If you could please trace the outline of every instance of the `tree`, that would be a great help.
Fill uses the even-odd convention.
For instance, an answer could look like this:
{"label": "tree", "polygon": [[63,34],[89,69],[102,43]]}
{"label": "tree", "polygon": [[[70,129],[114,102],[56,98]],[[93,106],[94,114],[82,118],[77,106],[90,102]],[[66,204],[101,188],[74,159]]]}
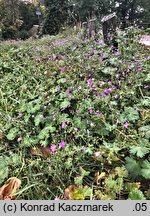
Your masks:
{"label": "tree", "polygon": [[67,19],[68,15],[68,6],[69,8],[68,0],[48,0],[50,1],[46,1],[45,3],[47,7],[47,13],[46,18],[44,23],[43,32],[45,34],[51,34],[49,35],[57,34],[62,26],[63,26]]}

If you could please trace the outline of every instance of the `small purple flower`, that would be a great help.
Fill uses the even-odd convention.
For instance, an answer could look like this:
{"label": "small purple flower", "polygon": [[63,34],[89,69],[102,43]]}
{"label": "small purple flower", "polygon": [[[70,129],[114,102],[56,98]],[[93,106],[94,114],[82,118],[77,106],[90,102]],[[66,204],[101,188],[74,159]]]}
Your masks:
{"label": "small purple flower", "polygon": [[90,78],[87,82],[88,86],[91,87],[93,86],[93,83],[91,79]]}
{"label": "small purple flower", "polygon": [[89,110],[90,115],[91,114],[93,113],[93,109],[91,107]]}
{"label": "small purple flower", "polygon": [[150,56],[148,56],[147,59],[150,60]]}
{"label": "small purple flower", "polygon": [[91,61],[94,57],[93,56],[89,56],[89,58]]}
{"label": "small purple flower", "polygon": [[118,74],[117,74],[114,76],[118,79],[120,75]]}
{"label": "small purple flower", "polygon": [[55,152],[56,150],[56,144],[52,144],[50,148],[52,152]]}
{"label": "small purple flower", "polygon": [[39,120],[41,121],[43,119],[43,115],[39,115]]}
{"label": "small purple flower", "polygon": [[61,67],[60,70],[62,74],[65,70],[65,67]]}
{"label": "small purple flower", "polygon": [[64,129],[66,125],[66,124],[63,120],[62,125],[62,129]]}
{"label": "small purple flower", "polygon": [[20,137],[16,140],[19,142],[22,141],[22,137]]}
{"label": "small purple flower", "polygon": [[90,123],[90,127],[94,127],[94,124],[92,123]]}
{"label": "small purple flower", "polygon": [[102,54],[99,58],[100,61],[103,61],[103,57]]}
{"label": "small purple flower", "polygon": [[69,95],[70,94],[70,90],[68,88],[65,92],[65,94]]}
{"label": "small purple flower", "polygon": [[99,157],[100,155],[100,151],[94,153],[96,157]]}
{"label": "small purple flower", "polygon": [[108,89],[104,90],[104,93],[109,94],[111,93],[111,89]]}
{"label": "small purple flower", "polygon": [[61,200],[56,196],[54,200]]}
{"label": "small purple flower", "polygon": [[108,85],[112,85],[112,82],[110,81],[108,81]]}
{"label": "small purple flower", "polygon": [[104,41],[103,40],[99,40],[100,45],[103,45],[104,43]]}
{"label": "small purple flower", "polygon": [[19,118],[22,117],[23,114],[19,112],[18,115]]}
{"label": "small purple flower", "polygon": [[140,67],[136,69],[139,71],[141,71],[143,69]]}
{"label": "small purple flower", "polygon": [[125,128],[128,128],[129,125],[128,122],[125,122],[124,125]]}
{"label": "small purple flower", "polygon": [[61,56],[61,59],[64,60],[65,60],[65,56]]}
{"label": "small purple flower", "polygon": [[105,93],[103,92],[101,94],[103,99],[105,97]]}
{"label": "small purple flower", "polygon": [[60,149],[61,148],[64,148],[65,146],[65,142],[63,141],[62,140],[59,144]]}
{"label": "small purple flower", "polygon": [[128,68],[129,70],[133,68],[133,66],[132,65],[128,65]]}
{"label": "small purple flower", "polygon": [[57,88],[57,92],[60,92],[60,88],[61,89],[59,85]]}
{"label": "small purple flower", "polygon": [[93,50],[93,51],[95,55],[99,53],[98,52],[97,50]]}
{"label": "small purple flower", "polygon": [[115,90],[118,88],[116,86],[112,86],[112,89]]}
{"label": "small purple flower", "polygon": [[30,117],[34,118],[36,116],[33,115]]}
{"label": "small purple flower", "polygon": [[74,131],[77,132],[78,132],[78,128],[74,127]]}
{"label": "small purple flower", "polygon": [[95,114],[98,115],[100,114],[100,111],[96,111]]}

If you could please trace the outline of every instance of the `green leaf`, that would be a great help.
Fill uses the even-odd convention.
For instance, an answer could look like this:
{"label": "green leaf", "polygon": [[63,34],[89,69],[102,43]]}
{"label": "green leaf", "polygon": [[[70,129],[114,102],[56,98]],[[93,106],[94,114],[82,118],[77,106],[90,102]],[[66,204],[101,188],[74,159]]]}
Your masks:
{"label": "green leaf", "polygon": [[114,70],[114,68],[110,67],[106,67],[101,71],[105,74],[111,74],[109,75],[113,74]]}
{"label": "green leaf", "polygon": [[150,162],[148,160],[144,160],[142,164],[142,166],[141,173],[144,178],[149,179],[150,179]]}
{"label": "green leaf", "polygon": [[42,140],[43,139],[47,139],[49,137],[49,133],[48,128],[45,128],[41,130],[38,136],[38,138]]}
{"label": "green leaf", "polygon": [[83,176],[77,176],[77,178],[76,176],[74,180],[75,184],[80,185],[82,185],[83,181]]}
{"label": "green leaf", "polygon": [[84,177],[89,175],[90,173],[90,172],[85,170],[82,168],[80,168],[81,176]]}
{"label": "green leaf", "polygon": [[34,118],[35,126],[39,126],[39,125],[41,121],[39,117],[39,115],[38,115]]}
{"label": "green leaf", "polygon": [[125,159],[126,163],[125,166],[129,173],[132,178],[135,179],[139,176],[141,175],[141,168],[139,162],[138,162],[132,158],[130,157],[126,157]]}
{"label": "green leaf", "polygon": [[128,200],[145,200],[146,198],[144,196],[143,192],[139,190],[135,190],[133,191],[132,191],[129,193]]}
{"label": "green leaf", "polygon": [[116,127],[116,125],[111,125],[107,123],[105,123],[105,129],[110,132],[114,130]]}
{"label": "green leaf", "polygon": [[140,126],[139,131],[144,133],[145,137],[145,138],[149,139],[150,137],[150,125],[145,126],[141,127]]}
{"label": "green leaf", "polygon": [[3,182],[8,175],[8,167],[4,157],[0,157],[0,184],[3,183]]}
{"label": "green leaf", "polygon": [[147,75],[147,76],[145,80],[146,82],[149,81],[150,81],[150,73],[148,74]]}
{"label": "green leaf", "polygon": [[134,108],[130,107],[126,108],[128,107],[125,107],[125,114],[127,118],[129,121],[134,122],[139,119],[139,114]]}
{"label": "green leaf", "polygon": [[130,148],[130,153],[134,155],[138,155],[136,156],[142,158],[150,151],[147,151],[149,150],[144,147],[140,146],[133,146],[131,147]]}
{"label": "green leaf", "polygon": [[148,107],[150,106],[150,98],[146,98],[148,99],[142,99],[141,102],[142,105]]}
{"label": "green leaf", "polygon": [[62,102],[60,106],[62,108],[67,108],[68,106],[69,104],[70,106],[70,101],[65,100],[65,101]]}
{"label": "green leaf", "polygon": [[10,130],[6,137],[7,137],[8,140],[14,140],[16,137],[19,129],[15,128],[14,128],[10,129]]}
{"label": "green leaf", "polygon": [[62,78],[57,81],[58,84],[63,83],[67,82],[66,81],[66,78]]}
{"label": "green leaf", "polygon": [[52,133],[56,131],[56,127],[55,127],[51,125],[47,127],[50,132]]}

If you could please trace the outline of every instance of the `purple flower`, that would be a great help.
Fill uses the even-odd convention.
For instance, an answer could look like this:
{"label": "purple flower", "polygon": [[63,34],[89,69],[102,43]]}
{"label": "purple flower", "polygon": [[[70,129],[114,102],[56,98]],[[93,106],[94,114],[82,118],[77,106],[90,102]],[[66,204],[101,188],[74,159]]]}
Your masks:
{"label": "purple flower", "polygon": [[129,70],[133,68],[133,66],[132,65],[128,65],[128,68]]}
{"label": "purple flower", "polygon": [[22,141],[22,137],[20,137],[16,140],[19,142]]}
{"label": "purple flower", "polygon": [[94,127],[94,124],[92,123],[90,123],[90,127]]}
{"label": "purple flower", "polygon": [[99,53],[98,52],[97,50],[93,50],[93,51],[95,55]]}
{"label": "purple flower", "polygon": [[93,113],[93,109],[91,107],[89,110],[90,115],[91,114]]}
{"label": "purple flower", "polygon": [[87,82],[88,86],[91,87],[93,86],[93,83],[91,79],[90,78]]}
{"label": "purple flower", "polygon": [[61,56],[61,59],[64,60],[65,60],[65,56]]}
{"label": "purple flower", "polygon": [[50,148],[52,152],[55,152],[56,150],[56,144],[52,144]]}
{"label": "purple flower", "polygon": [[150,60],[150,56],[148,56],[147,59]]}
{"label": "purple flower", "polygon": [[105,93],[103,91],[101,94],[103,98],[105,97]]}
{"label": "purple flower", "polygon": [[62,140],[59,144],[60,149],[61,148],[64,148],[65,146],[65,142],[63,141]]}
{"label": "purple flower", "polygon": [[118,77],[121,75],[117,74],[115,76],[116,78],[120,78]]}
{"label": "purple flower", "polygon": [[60,92],[60,88],[61,89],[59,85],[57,88],[57,92]]}
{"label": "purple flower", "polygon": [[141,71],[143,69],[140,67],[136,69],[139,71]]}
{"label": "purple flower", "polygon": [[99,58],[100,61],[103,61],[103,57],[102,54]]}
{"label": "purple flower", "polygon": [[32,115],[32,119],[33,118],[36,116]]}
{"label": "purple flower", "polygon": [[95,114],[98,115],[100,114],[100,111],[96,111]]}
{"label": "purple flower", "polygon": [[100,156],[100,152],[101,151],[97,152],[94,153],[96,157],[99,157]]}
{"label": "purple flower", "polygon": [[93,56],[89,56],[89,58],[91,61],[94,57]]}
{"label": "purple flower", "polygon": [[39,115],[39,120],[41,121],[43,119],[43,115]]}
{"label": "purple flower", "polygon": [[112,86],[113,91],[114,90],[118,88],[116,86]]}
{"label": "purple flower", "polygon": [[61,200],[56,196],[54,200]]}
{"label": "purple flower", "polygon": [[65,92],[67,95],[70,94],[70,90],[68,88]]}
{"label": "purple flower", "polygon": [[66,125],[64,121],[62,123],[62,129],[64,129]]}
{"label": "purple flower", "polygon": [[110,81],[108,81],[108,85],[112,85],[112,82]]}
{"label": "purple flower", "polygon": [[65,70],[65,67],[61,67],[60,70],[62,74]]}
{"label": "purple flower", "polygon": [[125,122],[124,125],[125,128],[128,128],[129,125],[128,122]]}
{"label": "purple flower", "polygon": [[105,92],[103,93],[110,94],[111,90],[112,89],[107,89],[103,91]]}
{"label": "purple flower", "polygon": [[19,112],[18,115],[19,118],[22,117],[23,114]]}
{"label": "purple flower", "polygon": [[103,45],[104,43],[104,41],[103,40],[99,40],[100,45]]}

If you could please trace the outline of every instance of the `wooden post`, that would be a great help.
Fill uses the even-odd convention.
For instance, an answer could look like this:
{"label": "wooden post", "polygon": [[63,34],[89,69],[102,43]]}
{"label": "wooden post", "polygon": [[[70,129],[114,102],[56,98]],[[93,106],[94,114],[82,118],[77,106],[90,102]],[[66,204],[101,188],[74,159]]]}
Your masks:
{"label": "wooden post", "polygon": [[104,42],[108,45],[110,45],[116,43],[115,38],[116,29],[117,25],[117,18],[114,12],[113,14],[107,15],[109,16],[104,16],[102,20],[101,20],[103,28],[103,32]]}
{"label": "wooden post", "polygon": [[88,29],[87,31],[88,27],[88,23],[87,22],[83,22],[82,25],[82,39],[85,39],[87,37],[87,33]]}
{"label": "wooden post", "polygon": [[89,19],[88,26],[88,38],[93,38],[94,39],[96,35],[96,19],[91,19],[90,21]]}

